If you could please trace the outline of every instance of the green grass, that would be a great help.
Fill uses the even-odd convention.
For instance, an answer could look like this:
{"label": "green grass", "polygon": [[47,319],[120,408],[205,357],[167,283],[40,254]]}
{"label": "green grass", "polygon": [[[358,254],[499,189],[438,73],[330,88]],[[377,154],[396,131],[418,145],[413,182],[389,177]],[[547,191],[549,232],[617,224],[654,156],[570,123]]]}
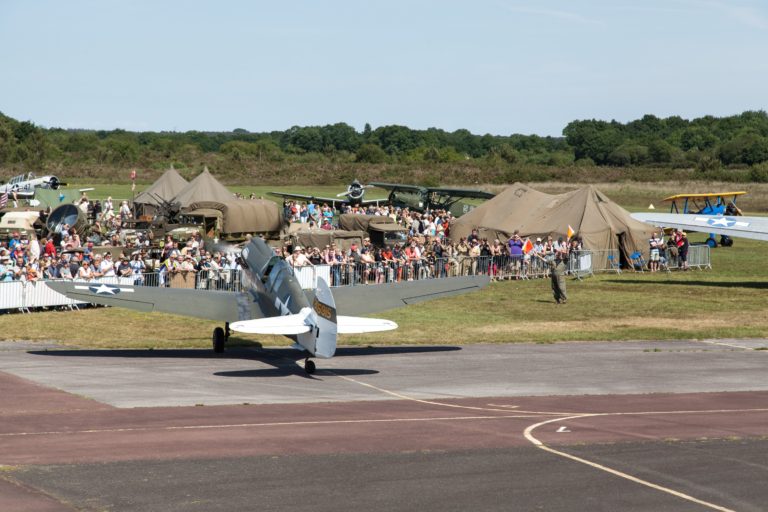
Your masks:
{"label": "green grass", "polygon": [[[401,329],[385,333],[340,337],[340,343],[356,345],[395,344],[448,344],[525,342],[548,343],[563,341],[768,337],[768,244],[737,238],[732,248],[719,248],[712,251],[713,270],[665,273],[642,273],[604,274],[578,281],[568,280],[569,303],[560,307],[554,304],[548,280],[508,281],[493,284],[479,293],[412,306],[375,315],[396,321]],[[5,339],[54,340],[73,346],[150,348],[155,347],[209,347],[210,332],[218,323],[169,315],[145,314],[114,308],[100,308],[73,312],[47,312],[28,315],[3,315],[0,324]],[[605,193],[633,209],[646,209],[649,195],[660,197],[672,192],[663,187],[640,184],[626,185],[610,184]],[[265,195],[270,189],[332,196],[344,189],[345,185],[302,187],[230,187],[235,191]],[[96,189],[88,195],[95,198],[121,198],[131,191],[127,185],[95,185]],[[232,342],[241,344],[290,345],[286,338],[234,336]],[[668,185],[693,191],[721,188],[716,184]],[[547,192],[557,192],[575,185],[551,184],[540,187]],[[704,241],[705,235],[693,234],[692,241]],[[755,195],[762,197],[764,189],[755,189]]]}
{"label": "green grass", "polygon": [[[397,321],[399,330],[369,335],[342,336],[339,343],[352,345],[505,343],[524,342],[549,343],[562,341],[736,338],[768,337],[768,260],[763,243],[738,239],[733,247],[713,250],[713,270],[665,273],[642,273],[604,274],[578,281],[568,280],[569,302],[565,305],[555,306],[548,280],[510,281],[495,283],[478,293],[411,306],[375,315]],[[74,312],[49,312],[26,315],[5,315],[0,320],[5,339],[52,340],[75,346],[108,348],[119,347],[139,348],[208,347],[210,333],[216,322],[159,314],[145,314],[114,308],[100,308]],[[248,337],[237,335],[231,340],[238,344],[290,345],[290,341],[280,337]]]}

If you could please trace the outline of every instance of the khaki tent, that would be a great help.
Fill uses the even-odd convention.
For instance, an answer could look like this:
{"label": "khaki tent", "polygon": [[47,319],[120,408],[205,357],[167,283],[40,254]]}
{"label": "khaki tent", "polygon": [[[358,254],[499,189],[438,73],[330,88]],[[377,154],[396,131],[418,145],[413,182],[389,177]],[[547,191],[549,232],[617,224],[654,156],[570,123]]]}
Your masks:
{"label": "khaki tent", "polygon": [[276,203],[268,200],[240,200],[232,198],[225,202],[207,201],[199,201],[191,204],[184,210],[191,215],[200,215],[210,218],[216,218],[219,226],[219,231],[224,238],[237,238],[241,235],[249,234],[276,234],[280,232],[283,223],[281,213]]}
{"label": "khaki tent", "polygon": [[206,167],[203,172],[185,186],[173,199],[174,202],[179,202],[182,208],[188,207],[193,203],[203,201],[210,201],[223,203],[227,203],[234,200],[234,196],[227,188],[214,178]]}
{"label": "khaki tent", "polygon": [[[649,239],[654,230],[652,226],[635,220],[623,209],[594,187],[590,186],[560,195],[551,195],[540,192],[518,183],[509,187],[503,192],[452,223],[450,233],[452,240],[468,236],[473,228],[477,228],[481,237],[498,238],[507,241],[516,229],[522,237],[566,236],[569,225],[583,241],[584,249],[599,250],[620,250],[621,259],[625,261],[632,252],[641,251],[647,256]],[[604,261],[593,261],[594,265],[605,265]]]}
{"label": "khaki tent", "polygon": [[136,204],[159,206],[164,201],[170,201],[181,192],[188,183],[172,166],[149,187],[135,197],[134,202]]}

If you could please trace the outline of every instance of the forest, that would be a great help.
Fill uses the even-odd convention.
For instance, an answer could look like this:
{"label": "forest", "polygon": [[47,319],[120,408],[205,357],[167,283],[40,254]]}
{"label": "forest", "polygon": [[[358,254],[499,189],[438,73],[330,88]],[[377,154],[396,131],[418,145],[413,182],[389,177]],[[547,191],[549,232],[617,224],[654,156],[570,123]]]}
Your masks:
{"label": "forest", "polygon": [[357,177],[364,179],[386,179],[427,184],[450,183],[494,183],[577,179],[581,181],[625,179],[647,181],[700,178],[739,182],[768,182],[768,114],[764,111],[748,111],[728,117],[707,116],[690,120],[675,116],[662,119],[651,114],[627,123],[598,120],[574,120],[564,127],[561,137],[513,134],[509,135],[475,134],[463,129],[450,132],[437,128],[418,130],[395,124],[373,128],[367,123],[361,132],[346,123],[317,126],[295,126],[286,130],[256,133],[240,128],[227,132],[134,132],[118,129],[107,131],[83,129],[46,128],[0,114],[0,173],[5,178],[18,173],[55,171],[63,175],[108,181],[125,174],[125,169],[138,169],[140,177],[151,180],[171,164],[182,172],[197,173],[205,164],[228,182],[290,183],[314,178],[314,183],[333,183]]}

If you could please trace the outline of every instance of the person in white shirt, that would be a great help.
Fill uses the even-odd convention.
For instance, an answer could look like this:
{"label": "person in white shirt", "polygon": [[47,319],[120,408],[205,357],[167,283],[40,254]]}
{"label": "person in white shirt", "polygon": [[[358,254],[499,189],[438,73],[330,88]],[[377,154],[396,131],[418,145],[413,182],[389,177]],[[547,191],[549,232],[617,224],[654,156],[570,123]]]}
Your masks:
{"label": "person in white shirt", "polygon": [[103,259],[101,261],[99,267],[99,272],[102,277],[115,277],[116,273],[115,274],[114,261],[113,263],[111,252],[107,252]]}

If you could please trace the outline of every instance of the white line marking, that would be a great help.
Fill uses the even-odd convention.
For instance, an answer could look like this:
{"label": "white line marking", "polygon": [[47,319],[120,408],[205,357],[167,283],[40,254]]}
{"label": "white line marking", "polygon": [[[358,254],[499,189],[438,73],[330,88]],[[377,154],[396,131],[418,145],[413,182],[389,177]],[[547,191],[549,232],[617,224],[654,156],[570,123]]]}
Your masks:
{"label": "white line marking", "polygon": [[[587,414],[577,415],[565,418],[553,418],[530,426],[525,429],[524,435],[529,442],[541,449],[556,455],[572,460],[625,479],[674,496],[703,506],[711,509],[723,512],[736,512],[731,509],[699,499],[676,490],[653,483],[614,469],[549,447],[532,435],[532,431],[541,426],[551,423],[559,421],[579,419],[598,416],[607,416],[612,414],[608,413],[604,414],[597,413],[595,414]],[[734,412],[732,411],[706,411],[711,413],[722,412]],[[624,415],[626,413],[617,413],[612,415]],[[683,411],[673,412],[680,415]],[[651,414],[649,413],[633,413],[636,414]]]}
{"label": "white line marking", "polygon": [[745,346],[726,343],[706,340],[697,340],[701,343],[712,345],[716,345],[747,350],[757,351],[756,348],[752,347]]}
{"label": "white line marking", "polygon": [[571,431],[565,426],[561,426],[555,431],[558,433],[570,433]]}
{"label": "white line marking", "polygon": [[330,420],[283,422],[253,423],[210,425],[192,425],[157,427],[136,427],[76,430],[66,431],[20,432],[0,433],[0,438],[5,437],[38,436],[43,435],[61,435],[128,432],[166,431],[245,428],[251,428],[285,426],[307,426],[345,424],[403,423],[416,422],[463,421],[508,419],[523,418],[535,418],[535,416],[527,415],[491,415],[487,416],[465,416],[422,418],[361,419],[357,420]]}
{"label": "white line marking", "polygon": [[[487,407],[469,406],[439,402],[425,399],[420,399],[389,390],[342,375],[336,373],[331,370],[327,370],[333,375],[353,383],[363,386],[400,399],[431,405],[454,408],[473,410],[497,412],[508,412],[507,408],[516,406],[503,405],[501,406],[489,404],[491,407]],[[566,415],[573,414],[573,412],[557,412],[535,411],[524,411],[520,410],[516,411],[527,414],[544,415]],[[502,407],[504,408],[490,408],[492,407]],[[461,398],[468,398],[466,397],[458,397]]]}

